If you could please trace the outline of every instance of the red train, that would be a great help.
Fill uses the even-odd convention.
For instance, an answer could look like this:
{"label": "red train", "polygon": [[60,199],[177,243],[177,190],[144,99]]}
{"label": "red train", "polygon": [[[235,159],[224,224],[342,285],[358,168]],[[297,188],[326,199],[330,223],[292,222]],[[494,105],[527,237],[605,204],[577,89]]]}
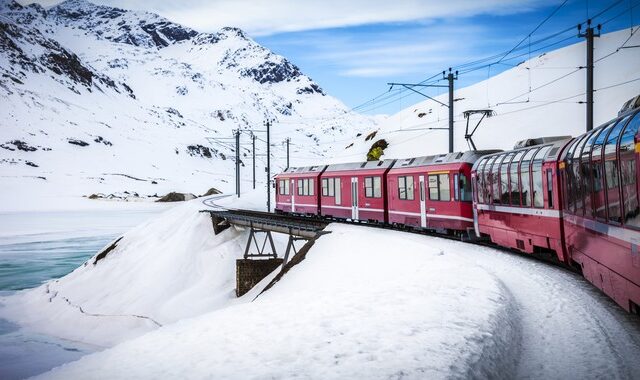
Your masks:
{"label": "red train", "polygon": [[639,197],[640,157],[640,95],[626,103],[618,117],[581,136],[532,139],[521,142],[511,151],[472,151],[397,160],[374,161],[302,168],[291,168],[277,176],[276,211],[399,226],[405,228],[432,230],[453,235],[468,236],[473,229],[477,238],[485,238],[498,245],[556,260],[579,271],[591,282],[628,311],[640,314],[640,201]]}

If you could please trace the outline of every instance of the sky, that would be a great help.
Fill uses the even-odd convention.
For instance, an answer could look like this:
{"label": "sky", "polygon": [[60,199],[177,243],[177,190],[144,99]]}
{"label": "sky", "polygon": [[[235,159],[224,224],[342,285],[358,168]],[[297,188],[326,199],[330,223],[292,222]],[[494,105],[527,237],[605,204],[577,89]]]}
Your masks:
{"label": "sky", "polygon": [[[421,95],[396,86],[390,93],[388,82],[418,83],[451,67],[461,71],[455,86],[466,86],[494,75],[538,54],[581,41],[574,27],[606,10],[602,15],[594,18],[594,23],[604,23],[603,34],[640,24],[640,0],[361,0],[181,0],[159,0],[151,1],[129,0],[91,0],[96,3],[157,13],[171,20],[203,32],[214,32],[224,26],[239,27],[259,43],[294,62],[329,94],[341,100],[349,107],[368,114],[394,113],[425,98]],[[519,49],[508,55],[499,63],[467,73],[462,64],[509,51],[519,43]],[[447,89],[422,87],[418,90],[431,97],[442,93]],[[565,32],[538,44],[530,44],[560,31]],[[40,0],[43,5],[52,5],[60,1]],[[366,102],[377,96],[376,102]]]}

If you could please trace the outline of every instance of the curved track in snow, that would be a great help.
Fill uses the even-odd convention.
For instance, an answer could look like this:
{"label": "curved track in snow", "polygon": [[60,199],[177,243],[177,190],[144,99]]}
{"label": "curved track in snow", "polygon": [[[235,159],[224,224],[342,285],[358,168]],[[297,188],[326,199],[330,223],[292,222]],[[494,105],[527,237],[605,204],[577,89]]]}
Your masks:
{"label": "curved track in snow", "polygon": [[610,378],[633,379],[640,375],[640,318],[630,315],[577,274],[518,254],[504,253],[493,249],[477,247],[472,251],[457,251],[457,255],[483,268],[500,280],[513,296],[516,313],[511,318],[518,319],[521,332],[520,350],[517,354],[517,378]]}

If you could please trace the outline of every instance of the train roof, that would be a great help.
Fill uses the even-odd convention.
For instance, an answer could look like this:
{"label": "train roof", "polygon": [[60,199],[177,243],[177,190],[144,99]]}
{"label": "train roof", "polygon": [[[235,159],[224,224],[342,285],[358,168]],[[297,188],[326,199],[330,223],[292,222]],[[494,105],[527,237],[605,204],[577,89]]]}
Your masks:
{"label": "train roof", "polygon": [[332,172],[354,170],[365,170],[386,169],[391,167],[396,161],[395,159],[386,159],[388,160],[374,161],[367,161],[361,162],[345,163],[328,165],[325,172]]}
{"label": "train roof", "polygon": [[503,152],[500,150],[478,150],[474,151],[456,152],[451,153],[419,157],[403,159],[399,159],[393,169],[398,169],[416,167],[454,163],[473,163],[483,156],[494,153]]}
{"label": "train roof", "polygon": [[286,169],[281,173],[278,175],[285,174],[294,174],[315,173],[319,173],[323,171],[326,167],[328,165],[314,165],[316,166],[294,167],[290,167]]}
{"label": "train roof", "polygon": [[[544,138],[534,139],[530,139],[530,141],[547,141],[537,145],[527,146],[520,148],[508,151],[487,155],[488,158],[501,155],[499,154],[509,154],[513,152],[525,151],[533,149],[537,149],[541,147],[548,146],[552,147],[548,151],[543,158],[543,161],[553,161],[557,160],[559,155],[564,147],[573,139],[569,136],[567,136],[561,139],[557,139],[553,138],[550,142]],[[476,169],[480,160],[478,160],[475,164],[473,169]]]}

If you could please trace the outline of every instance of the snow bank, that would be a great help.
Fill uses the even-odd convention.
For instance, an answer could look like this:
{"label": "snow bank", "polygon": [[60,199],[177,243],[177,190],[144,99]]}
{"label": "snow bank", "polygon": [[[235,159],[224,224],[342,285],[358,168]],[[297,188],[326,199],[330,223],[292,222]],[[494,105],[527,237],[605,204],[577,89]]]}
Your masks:
{"label": "snow bank", "polygon": [[497,279],[479,267],[465,263],[456,257],[455,249],[463,249],[463,245],[452,245],[451,253],[429,246],[429,238],[396,232],[341,225],[330,225],[332,233],[319,239],[302,263],[295,267],[275,286],[252,302],[233,306],[168,326],[100,353],[94,354],[45,374],[44,378],[244,378],[374,378],[407,377],[416,378],[472,377],[508,377],[515,367],[519,329],[509,294]]}
{"label": "snow bank", "polygon": [[126,233],[112,251],[94,265],[97,255],[63,278],[49,282],[37,288],[20,292],[12,296],[0,298],[0,317],[19,323],[21,327],[56,337],[102,346],[110,346],[175,321],[219,308],[235,301],[235,260],[242,255],[246,237],[245,233],[232,228],[217,236],[213,232],[209,215],[197,212],[205,207],[199,199],[172,209]]}

